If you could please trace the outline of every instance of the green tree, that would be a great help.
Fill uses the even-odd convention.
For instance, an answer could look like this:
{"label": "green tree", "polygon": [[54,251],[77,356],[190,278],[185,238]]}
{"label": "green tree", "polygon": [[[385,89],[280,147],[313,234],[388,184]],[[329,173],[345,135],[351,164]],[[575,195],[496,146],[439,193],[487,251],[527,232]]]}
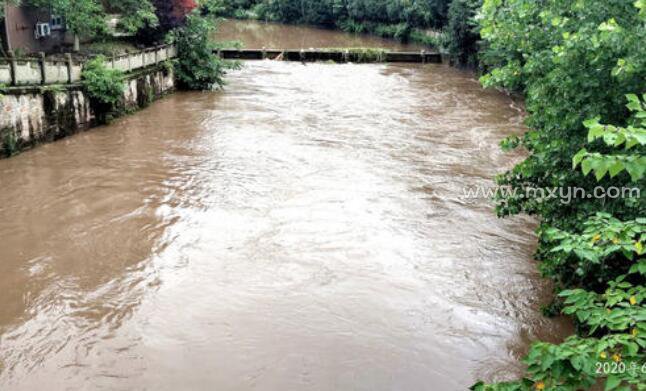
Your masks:
{"label": "green tree", "polygon": [[453,0],[450,5],[448,13],[448,23],[446,29],[446,33],[448,40],[447,49],[453,60],[459,64],[476,66],[478,62],[478,43],[480,39],[479,28],[476,15],[482,4],[482,0]]}
{"label": "green tree", "polygon": [[214,54],[217,47],[211,38],[216,27],[214,21],[208,17],[201,16],[197,11],[187,17],[185,26],[176,29],[171,32],[170,38],[177,47],[178,55],[174,62],[174,69],[178,84],[182,88],[193,90],[207,90],[220,87],[224,84],[224,75],[227,69],[233,68],[234,64],[223,60]]}
{"label": "green tree", "polygon": [[[499,178],[499,183],[523,190],[527,188],[564,187],[582,187],[591,192],[597,185],[595,180],[569,168],[571,159],[585,144],[587,132],[583,122],[589,118],[602,117],[614,124],[626,121],[628,110],[622,102],[627,93],[646,90],[646,34],[644,10],[635,7],[632,0],[581,0],[574,2],[551,0],[542,2],[540,8],[532,0],[487,0],[483,8],[482,34],[488,46],[481,58],[493,71],[481,79],[486,86],[495,86],[521,92],[526,96],[527,122],[530,130],[519,143],[531,152],[529,158]],[[545,223],[566,227],[576,225],[580,218],[601,209],[610,211],[621,216],[632,216],[644,211],[644,203],[628,203],[624,200],[586,200],[565,206],[558,200],[541,200],[516,198],[509,196],[499,198],[498,211],[502,216],[522,212],[541,215]],[[608,182],[608,185],[643,185],[621,176]]]}
{"label": "green tree", "polygon": [[104,57],[100,56],[85,64],[82,73],[82,85],[89,98],[90,102],[99,122],[105,122],[111,112],[115,110],[123,98],[123,94],[125,87],[124,76],[121,71],[111,69],[106,66]]}
{"label": "green tree", "polygon": [[488,385],[480,383],[473,387],[478,390],[581,390],[600,382],[609,390],[643,389],[646,382],[646,328],[646,288],[644,246],[646,239],[646,205],[642,198],[616,197],[574,199],[568,203],[558,199],[522,198],[530,189],[553,188],[579,188],[592,195],[596,187],[644,190],[646,163],[646,105],[634,92],[646,92],[646,2],[642,0],[541,0],[484,0],[481,12],[480,31],[486,47],[479,57],[491,71],[481,79],[484,85],[522,93],[525,97],[528,131],[521,139],[509,139],[502,143],[507,148],[522,146],[530,152],[528,158],[498,178],[499,183],[516,189],[498,196],[498,211],[501,216],[526,212],[540,216],[538,257],[542,274],[553,279],[560,296],[556,303],[563,313],[575,317],[578,333],[560,344],[535,343],[525,360],[529,370],[524,379],[517,382]]}
{"label": "green tree", "polygon": [[[64,16],[66,24],[75,35],[75,50],[79,50],[79,37],[92,38],[107,34],[106,13],[104,3],[99,0],[24,0],[30,5],[50,8],[57,14]],[[109,11],[118,13],[122,16],[118,28],[129,33],[136,33],[144,29],[155,28],[158,24],[158,19],[155,13],[156,9],[151,0],[116,0],[108,2]]]}
{"label": "green tree", "polygon": [[75,37],[74,50],[79,51],[79,36],[91,38],[107,33],[107,29],[105,13],[102,5],[99,0],[27,0],[30,5],[41,7],[48,7],[55,13],[63,16],[68,27],[73,33]]}
{"label": "green tree", "polygon": [[[385,36],[394,37],[404,40],[409,39],[415,29],[440,28],[446,24],[448,6],[451,0],[236,0],[232,1],[221,1],[222,7],[217,8],[221,14],[245,17],[251,15],[264,19],[288,23],[300,23],[340,27],[351,32],[370,32]],[[213,2],[218,2],[218,0],[207,0]],[[415,36],[422,37],[419,33]]]}
{"label": "green tree", "polygon": [[154,6],[150,0],[119,0],[110,2],[110,7],[122,15],[118,28],[129,33],[136,33],[145,28],[153,28],[157,26],[159,22],[155,12],[156,10]]}

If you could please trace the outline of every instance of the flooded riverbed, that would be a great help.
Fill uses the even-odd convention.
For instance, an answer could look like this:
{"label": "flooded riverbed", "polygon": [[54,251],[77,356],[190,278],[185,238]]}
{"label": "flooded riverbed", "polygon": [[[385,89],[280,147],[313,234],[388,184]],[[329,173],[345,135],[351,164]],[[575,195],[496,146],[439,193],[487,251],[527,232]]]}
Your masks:
{"label": "flooded riverbed", "polygon": [[295,25],[287,25],[249,20],[223,20],[219,24],[216,36],[218,40],[226,42],[237,41],[243,44],[246,49],[260,49],[264,47],[271,49],[297,49],[320,48],[350,48],[365,47],[390,49],[396,51],[412,51],[429,50],[429,48],[415,43],[400,43],[393,40],[366,34],[348,34],[335,30]]}
{"label": "flooded riverbed", "polygon": [[510,99],[492,91],[483,91],[470,74],[440,65],[401,65],[306,64],[264,61],[246,63],[244,68],[231,74],[225,92],[178,93],[107,126],[41,147],[0,163],[0,389],[221,390],[462,390],[478,378],[499,379],[517,376],[522,369],[517,361],[534,338],[558,339],[563,326],[540,316],[539,307],[549,295],[532,262],[534,222],[529,218],[495,219],[490,201],[462,199],[464,187],[492,185],[491,178],[520,157],[503,154],[496,145],[503,136],[522,131],[522,111]]}

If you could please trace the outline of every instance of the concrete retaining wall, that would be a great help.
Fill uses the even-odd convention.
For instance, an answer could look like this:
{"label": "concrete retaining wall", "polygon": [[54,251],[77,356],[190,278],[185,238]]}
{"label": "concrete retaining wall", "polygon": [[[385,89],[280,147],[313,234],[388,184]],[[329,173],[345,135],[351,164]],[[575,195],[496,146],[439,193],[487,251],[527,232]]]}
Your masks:
{"label": "concrete retaining wall", "polygon": [[[52,141],[89,128],[95,124],[95,117],[89,101],[79,84],[53,87],[13,87],[8,89],[0,100],[0,156],[4,156],[24,150],[39,143]],[[151,102],[174,89],[174,74],[161,67],[157,67],[131,76],[127,81],[120,112],[132,111],[146,106]]]}

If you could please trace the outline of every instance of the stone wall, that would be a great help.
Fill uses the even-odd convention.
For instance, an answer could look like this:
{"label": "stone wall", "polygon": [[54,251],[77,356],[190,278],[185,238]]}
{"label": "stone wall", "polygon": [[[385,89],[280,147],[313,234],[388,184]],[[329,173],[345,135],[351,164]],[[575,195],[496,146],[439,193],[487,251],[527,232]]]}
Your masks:
{"label": "stone wall", "polygon": [[[21,151],[42,142],[53,141],[94,126],[95,117],[89,101],[79,85],[62,85],[51,87],[37,87],[9,88],[0,99],[0,155],[5,156]],[[123,99],[123,113],[133,111],[146,106],[163,95],[174,89],[174,75],[162,66],[131,75],[127,81]]]}

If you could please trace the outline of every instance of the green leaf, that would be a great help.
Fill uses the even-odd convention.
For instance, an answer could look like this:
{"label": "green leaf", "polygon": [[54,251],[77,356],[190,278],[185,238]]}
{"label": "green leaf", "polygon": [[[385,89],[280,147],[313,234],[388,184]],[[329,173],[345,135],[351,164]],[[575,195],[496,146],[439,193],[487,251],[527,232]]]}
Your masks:
{"label": "green leaf", "polygon": [[590,159],[585,159],[587,160],[583,160],[581,164],[582,168],[582,171],[584,175],[588,175],[592,169],[592,163]]}
{"label": "green leaf", "polygon": [[621,384],[621,380],[618,376],[614,375],[611,375],[607,378],[604,389],[606,391],[612,390],[616,388]]}
{"label": "green leaf", "polygon": [[575,168],[580,164],[582,160],[587,154],[587,150],[584,148],[583,147],[573,158],[573,168]]}
{"label": "green leaf", "polygon": [[609,167],[608,172],[609,170],[610,176],[614,178],[617,175],[625,169],[624,165],[621,161],[617,160]]}
{"label": "green leaf", "polygon": [[641,108],[641,104],[639,99],[637,95],[635,94],[627,94],[626,97],[628,101],[628,103],[626,106],[629,110],[634,111],[639,111]]}

